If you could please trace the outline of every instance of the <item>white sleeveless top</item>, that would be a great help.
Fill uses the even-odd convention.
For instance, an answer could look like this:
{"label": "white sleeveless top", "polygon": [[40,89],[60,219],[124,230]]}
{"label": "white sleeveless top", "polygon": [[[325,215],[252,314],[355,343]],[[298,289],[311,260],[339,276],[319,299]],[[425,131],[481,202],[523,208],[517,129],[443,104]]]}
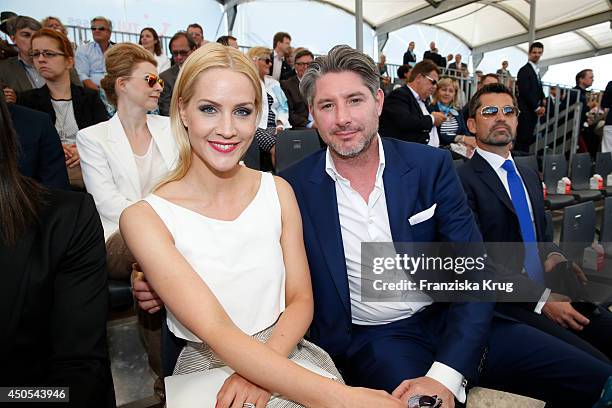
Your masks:
{"label": "white sleeveless top", "polygon": [[[234,323],[246,334],[253,335],[272,325],[285,309],[285,270],[280,242],[281,232],[281,210],[275,183],[272,174],[261,172],[261,183],[255,197],[240,215],[233,221],[218,220],[207,217],[152,194],[145,198],[162,220],[174,238],[175,246],[213,292]],[[173,334],[189,341],[200,342],[202,341],[180,323],[169,308],[167,314],[168,327]]]}

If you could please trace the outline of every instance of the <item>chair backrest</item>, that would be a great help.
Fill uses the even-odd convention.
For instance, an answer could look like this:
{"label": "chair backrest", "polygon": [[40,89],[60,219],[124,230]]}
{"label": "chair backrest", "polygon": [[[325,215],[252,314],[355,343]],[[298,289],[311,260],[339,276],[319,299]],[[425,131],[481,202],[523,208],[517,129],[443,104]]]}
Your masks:
{"label": "chair backrest", "polygon": [[275,170],[277,174],[288,167],[321,148],[318,136],[317,131],[313,129],[303,129],[301,130],[286,130],[282,132],[277,136],[276,151],[276,161]]}
{"label": "chair backrest", "polygon": [[543,241],[546,242],[553,242],[554,240],[554,228],[552,216],[552,212],[551,210],[547,210],[546,209],[545,214],[546,228],[545,226]]}
{"label": "chair backrest", "polygon": [[567,176],[567,162],[563,154],[555,154],[553,155],[549,155],[546,157],[543,171],[544,183],[546,184],[548,192],[552,193],[556,192],[557,184],[558,180],[562,178]]}
{"label": "chair backrest", "polygon": [[524,156],[513,156],[513,160],[518,164],[523,166],[526,167],[532,168],[534,170],[538,173],[539,173],[538,163],[535,155],[528,155]]}
{"label": "chair backrest", "polygon": [[595,236],[596,218],[594,203],[591,200],[586,202],[565,207],[560,241],[562,252],[571,260],[581,263],[584,249],[592,244]]}
{"label": "chair backrest", "polygon": [[248,149],[243,157],[243,161],[246,167],[256,170],[260,170],[261,165],[260,162],[260,150],[257,142],[255,136],[252,142]]}
{"label": "chair backrest", "polygon": [[600,242],[612,242],[612,197],[607,197],[604,201],[604,206],[601,224]]}
{"label": "chair backrest", "polygon": [[595,173],[601,175],[605,179],[612,171],[612,152],[597,152],[596,156],[595,167]]}
{"label": "chair backrest", "polygon": [[589,180],[591,176],[592,163],[590,153],[578,153],[574,155],[572,160],[571,173],[572,189],[577,190],[589,190]]}

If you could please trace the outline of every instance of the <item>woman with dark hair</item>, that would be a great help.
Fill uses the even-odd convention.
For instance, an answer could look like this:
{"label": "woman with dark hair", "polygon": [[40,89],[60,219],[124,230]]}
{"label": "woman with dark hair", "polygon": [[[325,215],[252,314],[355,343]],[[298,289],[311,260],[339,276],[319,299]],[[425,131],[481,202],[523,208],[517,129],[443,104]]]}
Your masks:
{"label": "woman with dark hair", "polygon": [[79,153],[76,144],[76,135],[79,130],[107,120],[108,116],[97,92],[71,83],[70,78],[70,71],[74,65],[74,51],[66,35],[59,31],[44,27],[32,36],[32,46],[30,53],[35,67],[46,83],[43,87],[19,93],[17,97],[18,104],[49,114],[60,137],[64,152],[65,161],[71,185],[75,188],[80,189],[84,187],[80,163]]}
{"label": "woman with dark hair", "polygon": [[150,27],[146,27],[141,30],[140,34],[139,45],[141,45],[153,54],[157,62],[157,68],[159,73],[163,72],[170,68],[170,61],[162,50],[161,43],[159,37],[157,33],[154,29]]}
{"label": "woman with dark hair", "polygon": [[108,299],[103,231],[91,196],[81,193],[45,188],[33,180],[20,175],[17,165],[18,144],[4,98],[0,94],[0,269],[3,273],[0,288],[0,326],[3,332],[0,338],[0,387],[60,386],[69,388],[69,407],[102,407],[115,406],[109,358],[106,341],[106,326]]}

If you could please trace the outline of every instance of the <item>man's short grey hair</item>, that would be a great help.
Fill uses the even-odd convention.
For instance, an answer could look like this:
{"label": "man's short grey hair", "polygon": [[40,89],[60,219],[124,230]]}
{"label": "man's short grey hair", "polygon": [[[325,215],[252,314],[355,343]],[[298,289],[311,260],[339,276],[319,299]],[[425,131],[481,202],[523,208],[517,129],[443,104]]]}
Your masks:
{"label": "man's short grey hair", "polygon": [[33,18],[28,16],[23,16],[19,15],[7,20],[7,32],[11,35],[15,35],[17,31],[27,28],[31,29],[33,31],[39,31],[42,27],[41,23]]}
{"label": "man's short grey hair", "polygon": [[112,30],[112,21],[107,18],[102,16],[98,16],[93,18],[92,19],[90,23],[90,24],[94,25],[94,21],[105,21],[111,32]]}
{"label": "man's short grey hair", "polygon": [[364,85],[370,90],[371,94],[375,97],[380,85],[379,73],[375,62],[371,57],[354,49],[347,45],[337,45],[330,50],[326,56],[321,56],[316,58],[306,71],[300,83],[300,91],[307,101],[309,105],[313,104],[314,97],[316,90],[316,81],[324,75],[328,73],[353,72],[361,77]]}

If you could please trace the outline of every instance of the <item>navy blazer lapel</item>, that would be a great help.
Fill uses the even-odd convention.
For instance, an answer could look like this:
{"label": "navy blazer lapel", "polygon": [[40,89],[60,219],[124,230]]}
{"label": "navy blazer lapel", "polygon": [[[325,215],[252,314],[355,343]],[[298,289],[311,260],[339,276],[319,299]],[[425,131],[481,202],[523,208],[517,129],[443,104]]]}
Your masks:
{"label": "navy blazer lapel", "polygon": [[398,153],[391,141],[385,138],[382,138],[383,147],[385,156],[385,167],[383,175],[383,181],[390,227],[392,237],[395,242],[412,242],[412,237],[411,228],[408,218],[413,214],[417,201],[420,170],[409,166],[405,158]]}
{"label": "navy blazer lapel", "polygon": [[326,165],[326,154],[323,152],[309,179],[311,189],[303,194],[307,203],[309,212],[319,239],[319,244],[324,256],[329,272],[347,313],[351,314],[347,272],[339,216],[335,183],[327,173],[325,169]]}
{"label": "navy blazer lapel", "polygon": [[510,211],[515,214],[514,206],[507,192],[497,174],[484,158],[476,152],[471,160],[474,170],[479,173],[481,179],[488,187],[493,192],[495,196],[499,198]]}

